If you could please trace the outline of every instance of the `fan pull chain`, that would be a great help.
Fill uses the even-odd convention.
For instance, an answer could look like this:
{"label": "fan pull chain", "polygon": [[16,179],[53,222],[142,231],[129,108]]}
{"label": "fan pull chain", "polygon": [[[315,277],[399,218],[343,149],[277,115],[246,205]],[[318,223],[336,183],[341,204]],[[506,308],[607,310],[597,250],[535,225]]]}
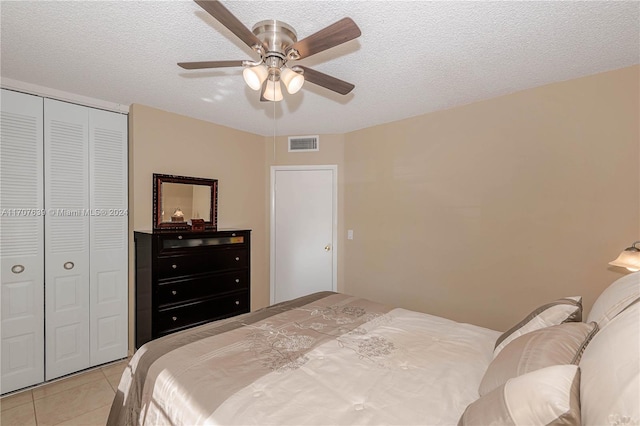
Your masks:
{"label": "fan pull chain", "polygon": [[273,160],[275,166],[276,164],[276,102],[274,102],[276,101],[272,102],[273,106]]}

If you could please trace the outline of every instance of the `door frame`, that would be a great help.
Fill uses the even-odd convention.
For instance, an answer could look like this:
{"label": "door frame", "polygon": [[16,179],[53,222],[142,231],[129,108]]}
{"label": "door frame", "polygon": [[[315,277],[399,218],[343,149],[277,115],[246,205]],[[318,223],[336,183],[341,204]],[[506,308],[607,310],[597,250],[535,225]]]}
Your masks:
{"label": "door frame", "polygon": [[275,302],[275,198],[275,176],[277,171],[304,171],[329,170],[333,172],[333,177],[332,200],[333,205],[332,214],[332,263],[333,267],[332,274],[332,291],[337,291],[338,263],[338,249],[337,245],[338,229],[338,165],[294,165],[292,166],[271,166],[270,179],[270,277],[270,303],[272,306]]}

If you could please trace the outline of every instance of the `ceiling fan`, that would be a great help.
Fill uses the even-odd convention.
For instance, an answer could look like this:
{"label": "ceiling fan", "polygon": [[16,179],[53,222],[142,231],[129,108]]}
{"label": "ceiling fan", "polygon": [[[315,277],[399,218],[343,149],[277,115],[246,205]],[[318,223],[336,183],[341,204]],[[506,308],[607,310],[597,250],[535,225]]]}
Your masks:
{"label": "ceiling fan", "polygon": [[275,20],[259,21],[250,31],[224,6],[218,0],[194,0],[197,4],[228,29],[260,56],[257,61],[243,60],[209,61],[199,62],[179,62],[179,66],[187,70],[228,67],[244,67],[243,76],[249,87],[254,90],[261,90],[261,101],[279,101],[283,99],[281,81],[291,95],[299,91],[305,80],[343,95],[349,94],[355,86],[347,82],[301,65],[287,66],[288,61],[297,61],[352,40],[360,36],[362,32],[351,18],[344,18],[325,28],[299,41],[294,28],[283,22]]}

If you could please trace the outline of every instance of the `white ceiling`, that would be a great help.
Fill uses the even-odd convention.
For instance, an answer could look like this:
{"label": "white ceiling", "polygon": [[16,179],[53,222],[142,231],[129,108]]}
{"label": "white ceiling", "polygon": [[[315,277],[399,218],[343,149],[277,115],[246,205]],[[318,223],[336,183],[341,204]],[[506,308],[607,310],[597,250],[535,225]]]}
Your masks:
{"label": "white ceiling", "polygon": [[259,93],[249,89],[243,81],[240,68],[194,71],[181,70],[175,63],[186,61],[256,59],[255,53],[192,1],[4,1],[0,2],[1,24],[1,73],[2,77],[125,105],[138,103],[262,135],[298,135],[346,132],[493,97],[528,88],[640,63],[640,1],[461,2],[389,1],[229,1],[223,3],[249,28],[263,19],[278,19],[295,27],[299,40],[346,16],[352,18],[362,30],[362,37],[298,62],[356,85],[354,91],[345,97],[308,83],[299,94],[289,95],[280,103],[259,102]]}

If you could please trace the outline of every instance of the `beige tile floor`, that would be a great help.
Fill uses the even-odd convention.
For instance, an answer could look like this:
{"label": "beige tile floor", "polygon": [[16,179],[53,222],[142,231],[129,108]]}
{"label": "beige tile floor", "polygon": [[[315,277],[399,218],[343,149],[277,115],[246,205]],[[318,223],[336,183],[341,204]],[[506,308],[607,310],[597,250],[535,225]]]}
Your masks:
{"label": "beige tile floor", "polygon": [[123,360],[19,392],[0,398],[0,409],[1,413],[0,426],[52,425],[105,425],[112,401],[127,360]]}

